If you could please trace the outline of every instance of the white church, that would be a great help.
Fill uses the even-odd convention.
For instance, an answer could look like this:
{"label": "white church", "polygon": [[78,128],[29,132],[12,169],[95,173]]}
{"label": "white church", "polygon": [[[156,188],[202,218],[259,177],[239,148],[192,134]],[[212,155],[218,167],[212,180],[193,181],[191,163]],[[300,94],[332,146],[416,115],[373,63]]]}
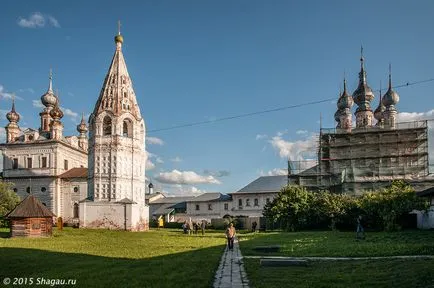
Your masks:
{"label": "white church", "polygon": [[[122,52],[123,36],[119,33],[115,37],[116,49],[101,91],[89,120],[89,129],[83,117],[77,128],[78,135],[68,136],[63,135],[62,113],[58,96],[53,92],[51,71],[48,91],[40,98],[44,108],[40,115],[41,122],[39,128],[22,131],[18,125],[20,118],[13,101],[11,110],[6,116],[9,122],[6,127],[6,143],[0,144],[0,149],[3,155],[3,180],[15,183],[14,190],[22,199],[31,194],[40,199],[43,204],[50,208],[57,217],[62,217],[65,223],[77,224],[81,227],[119,229],[134,231],[141,231],[149,229],[149,209],[145,202],[145,165],[146,161],[145,144],[145,124],[140,111]],[[89,130],[89,140],[86,134]]]}

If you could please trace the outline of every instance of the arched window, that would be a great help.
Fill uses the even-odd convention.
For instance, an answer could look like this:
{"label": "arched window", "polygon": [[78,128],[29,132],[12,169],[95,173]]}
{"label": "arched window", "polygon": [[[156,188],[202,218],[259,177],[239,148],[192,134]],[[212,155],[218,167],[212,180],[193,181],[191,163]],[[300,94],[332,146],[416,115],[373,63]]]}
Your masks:
{"label": "arched window", "polygon": [[123,122],[123,131],[122,135],[125,137],[133,137],[132,124],[131,120],[127,119],[126,118]]}
{"label": "arched window", "polygon": [[73,218],[79,218],[79,205],[78,203],[74,203],[73,210]]}
{"label": "arched window", "polygon": [[109,116],[105,116],[103,120],[103,135],[111,135],[112,133],[112,121],[110,117]]}
{"label": "arched window", "polygon": [[26,188],[26,192],[30,194],[31,193],[31,189],[32,188],[28,187]]}

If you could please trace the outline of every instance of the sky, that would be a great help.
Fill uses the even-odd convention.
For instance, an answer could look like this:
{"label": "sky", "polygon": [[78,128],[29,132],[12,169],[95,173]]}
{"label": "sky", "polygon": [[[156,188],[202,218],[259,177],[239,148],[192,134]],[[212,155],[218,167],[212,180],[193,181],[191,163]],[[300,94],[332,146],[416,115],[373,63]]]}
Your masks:
{"label": "sky", "polygon": [[[384,94],[387,84],[389,63],[391,63],[393,84],[400,85],[434,78],[434,38],[431,31],[434,26],[434,2],[429,0],[413,1],[205,1],[174,1],[1,1],[0,7],[3,12],[0,21],[2,40],[0,46],[0,127],[6,126],[5,113],[10,110],[12,93],[16,95],[16,107],[21,116],[20,127],[39,128],[40,96],[47,91],[49,69],[53,68],[53,86],[57,89],[65,115],[63,119],[65,135],[79,134],[75,128],[82,112],[88,116],[93,110],[115,49],[113,38],[117,32],[117,21],[121,20],[121,32],[124,37],[123,51],[147,131],[146,149],[149,156],[146,175],[158,189],[170,195],[197,195],[204,192],[233,193],[260,176],[286,173],[287,159],[295,161],[315,159],[319,127],[334,127],[336,104],[345,74],[350,94],[356,89],[360,67],[360,48],[362,44],[368,83],[376,91],[382,85]],[[434,80],[396,89],[400,96],[398,107],[400,121],[434,118]],[[221,118],[319,101],[320,103],[224,121],[215,121]],[[195,126],[165,130],[176,126],[204,121],[210,123]],[[4,128],[0,128],[0,142],[5,142]],[[378,92],[374,93],[373,107],[378,106]]]}

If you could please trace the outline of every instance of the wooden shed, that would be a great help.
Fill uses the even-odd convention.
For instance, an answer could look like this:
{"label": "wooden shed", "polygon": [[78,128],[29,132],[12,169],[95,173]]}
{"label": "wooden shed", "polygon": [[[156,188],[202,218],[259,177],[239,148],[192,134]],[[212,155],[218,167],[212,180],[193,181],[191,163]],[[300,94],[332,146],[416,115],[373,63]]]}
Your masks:
{"label": "wooden shed", "polygon": [[53,218],[55,215],[35,197],[33,195],[29,195],[10,212],[5,217],[10,220],[10,237],[43,237],[52,235]]}

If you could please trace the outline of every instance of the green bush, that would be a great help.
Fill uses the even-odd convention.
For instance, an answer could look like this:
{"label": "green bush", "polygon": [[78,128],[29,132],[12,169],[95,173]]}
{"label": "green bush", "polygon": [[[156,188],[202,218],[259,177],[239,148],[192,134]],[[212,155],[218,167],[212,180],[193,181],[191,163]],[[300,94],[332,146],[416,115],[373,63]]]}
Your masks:
{"label": "green bush", "polygon": [[296,186],[289,186],[282,188],[277,197],[271,202],[265,205],[263,214],[267,219],[267,227],[280,228],[289,231],[293,231],[305,229],[354,229],[357,217],[361,214],[365,228],[376,230],[392,231],[401,229],[399,222],[406,215],[413,210],[426,210],[429,203],[424,199],[417,196],[411,186],[402,181],[394,181],[388,188],[377,191],[365,193],[360,197],[351,196],[344,194],[333,194],[327,191],[313,192],[307,191],[304,187]]}

